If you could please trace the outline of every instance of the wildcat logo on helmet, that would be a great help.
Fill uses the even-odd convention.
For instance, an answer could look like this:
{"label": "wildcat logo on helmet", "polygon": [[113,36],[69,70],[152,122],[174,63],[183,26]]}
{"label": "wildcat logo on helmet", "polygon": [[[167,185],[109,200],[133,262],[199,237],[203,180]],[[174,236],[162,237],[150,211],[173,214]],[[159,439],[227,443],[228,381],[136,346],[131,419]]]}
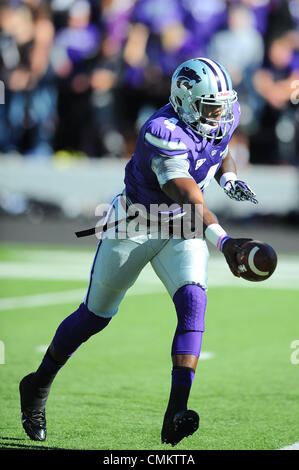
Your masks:
{"label": "wildcat logo on helmet", "polygon": [[178,72],[177,79],[177,88],[181,88],[182,85],[186,87],[189,91],[192,87],[195,83],[200,83],[202,81],[201,77],[197,74],[195,70],[191,69],[188,67],[184,67]]}

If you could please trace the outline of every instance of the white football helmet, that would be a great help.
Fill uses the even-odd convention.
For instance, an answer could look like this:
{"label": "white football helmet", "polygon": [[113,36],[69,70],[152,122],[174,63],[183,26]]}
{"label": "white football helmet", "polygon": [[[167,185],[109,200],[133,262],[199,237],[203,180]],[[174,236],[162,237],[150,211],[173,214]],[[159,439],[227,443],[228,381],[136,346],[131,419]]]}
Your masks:
{"label": "white football helmet", "polygon": [[172,76],[170,102],[182,121],[191,127],[193,131],[202,136],[208,138],[222,138],[228,135],[234,122],[233,105],[237,100],[237,93],[233,90],[231,78],[226,70],[220,64],[213,60],[205,58],[196,58],[184,62],[176,69]]}

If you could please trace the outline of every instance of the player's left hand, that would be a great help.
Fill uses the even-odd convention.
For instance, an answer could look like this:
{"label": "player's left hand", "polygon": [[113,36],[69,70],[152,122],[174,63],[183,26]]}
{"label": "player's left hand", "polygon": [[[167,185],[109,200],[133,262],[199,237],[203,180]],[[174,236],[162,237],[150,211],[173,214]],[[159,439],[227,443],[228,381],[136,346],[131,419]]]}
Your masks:
{"label": "player's left hand", "polygon": [[228,240],[224,242],[222,249],[222,253],[223,253],[231,271],[236,277],[240,277],[240,272],[238,268],[238,263],[236,257],[237,254],[242,252],[242,247],[246,242],[251,241],[252,241],[252,239],[244,238],[229,238]]}
{"label": "player's left hand", "polygon": [[225,184],[224,189],[225,193],[232,199],[239,201],[249,201],[255,204],[259,204],[256,198],[255,197],[256,195],[248,185],[244,182],[240,180],[235,180],[237,181],[229,181]]}

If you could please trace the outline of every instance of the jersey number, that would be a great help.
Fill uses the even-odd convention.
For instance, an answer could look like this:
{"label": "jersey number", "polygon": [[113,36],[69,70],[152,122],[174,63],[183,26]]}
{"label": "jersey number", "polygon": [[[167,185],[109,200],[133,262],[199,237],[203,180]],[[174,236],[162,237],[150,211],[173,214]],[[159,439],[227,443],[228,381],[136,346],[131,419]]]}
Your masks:
{"label": "jersey number", "polygon": [[199,189],[203,189],[207,186],[208,186],[213,177],[214,177],[219,166],[219,164],[214,164],[209,170],[206,176],[202,181],[198,183],[198,186],[201,188]]}

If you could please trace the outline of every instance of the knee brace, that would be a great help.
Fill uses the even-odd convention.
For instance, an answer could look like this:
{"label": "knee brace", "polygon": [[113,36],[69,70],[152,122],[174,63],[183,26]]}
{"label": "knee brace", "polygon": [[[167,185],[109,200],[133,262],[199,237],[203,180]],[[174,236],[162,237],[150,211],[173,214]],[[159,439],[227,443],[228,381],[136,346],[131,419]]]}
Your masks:
{"label": "knee brace", "polygon": [[189,284],[178,289],[173,298],[177,314],[178,322],[172,345],[172,355],[181,354],[189,354],[199,357],[200,353],[202,338],[202,333],[205,331],[204,322],[207,300],[206,292],[198,285]]}
{"label": "knee brace", "polygon": [[81,344],[86,341],[91,336],[97,333],[106,327],[112,318],[106,318],[100,317],[91,312],[84,303],[82,303],[77,310],[66,318],[59,326],[52,341],[55,349],[63,356],[70,357]]}

